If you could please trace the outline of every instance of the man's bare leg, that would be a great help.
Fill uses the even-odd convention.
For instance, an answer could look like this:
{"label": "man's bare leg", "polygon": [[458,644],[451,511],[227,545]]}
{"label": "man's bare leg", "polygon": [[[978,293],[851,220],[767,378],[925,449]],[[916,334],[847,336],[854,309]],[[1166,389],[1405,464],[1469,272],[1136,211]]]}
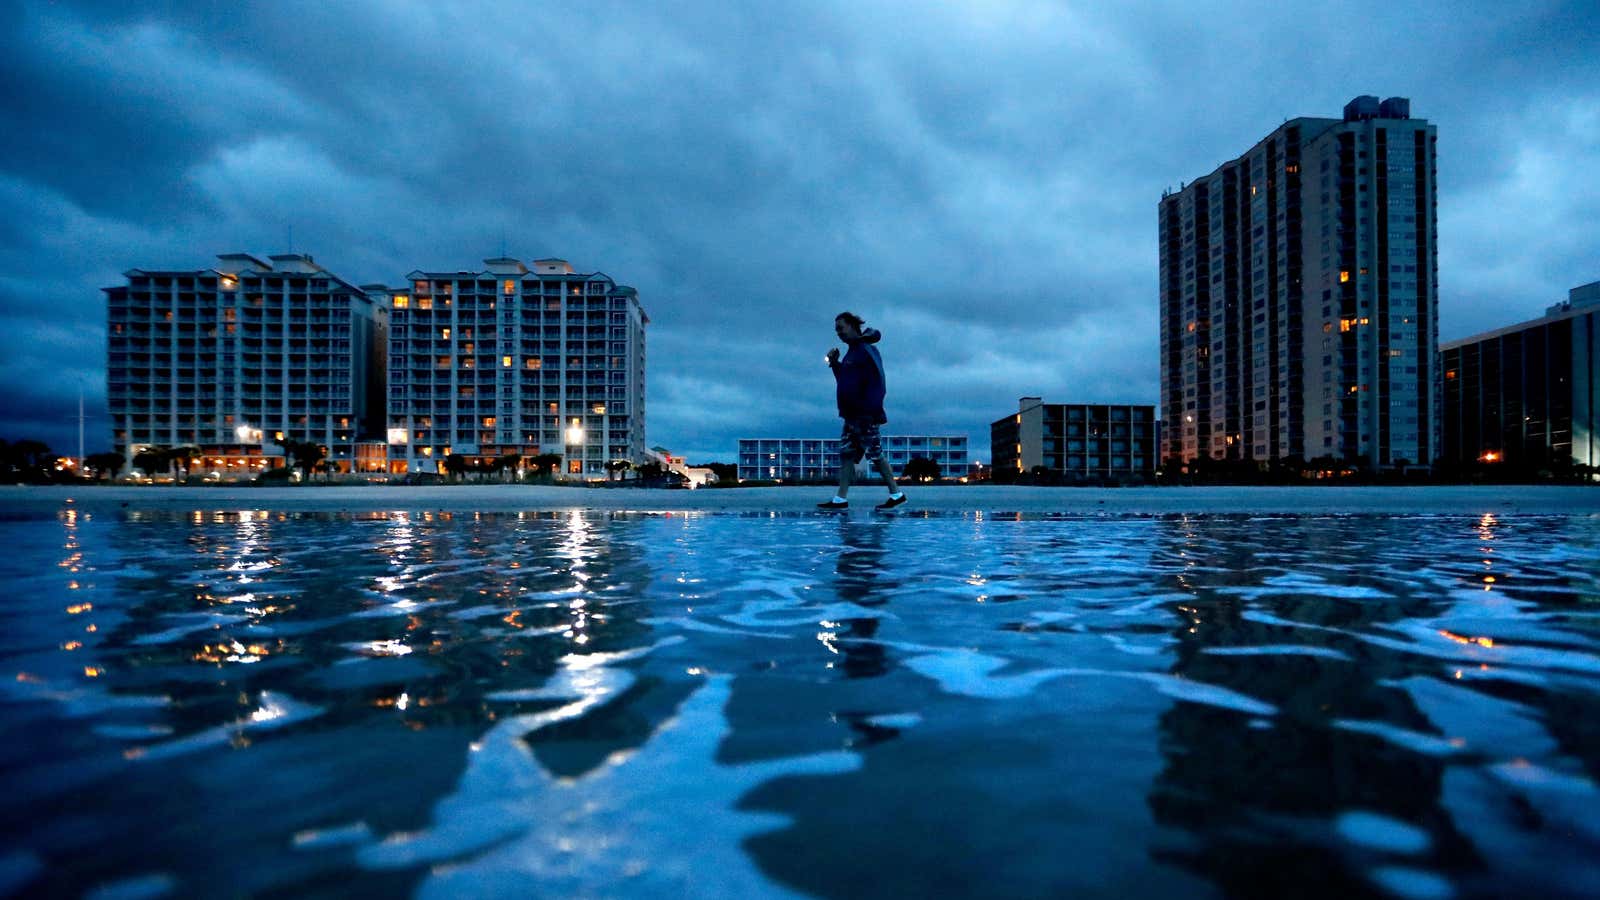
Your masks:
{"label": "man's bare leg", "polygon": [[852,482],[852,478],[856,463],[851,463],[841,459],[840,464],[837,497],[841,499],[847,499],[849,489]]}
{"label": "man's bare leg", "polygon": [[875,461],[876,467],[883,478],[890,495],[894,495],[897,491],[891,467],[885,458],[881,456]]}

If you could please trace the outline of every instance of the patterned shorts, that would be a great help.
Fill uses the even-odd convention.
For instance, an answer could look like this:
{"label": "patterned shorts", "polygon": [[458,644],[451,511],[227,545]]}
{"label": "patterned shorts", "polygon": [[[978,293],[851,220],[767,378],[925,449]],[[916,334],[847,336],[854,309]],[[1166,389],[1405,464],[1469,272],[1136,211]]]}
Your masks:
{"label": "patterned shorts", "polygon": [[840,439],[840,463],[857,464],[864,458],[870,461],[877,461],[882,455],[879,425],[870,419],[848,419],[844,421]]}

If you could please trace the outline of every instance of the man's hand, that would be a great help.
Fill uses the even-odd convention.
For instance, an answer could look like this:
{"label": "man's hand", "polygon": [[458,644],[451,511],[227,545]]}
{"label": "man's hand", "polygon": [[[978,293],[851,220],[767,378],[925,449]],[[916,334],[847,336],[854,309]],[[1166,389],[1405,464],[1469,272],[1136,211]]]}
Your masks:
{"label": "man's hand", "polygon": [[826,358],[830,366],[835,365],[838,363],[840,357],[839,350],[835,347],[828,350]]}

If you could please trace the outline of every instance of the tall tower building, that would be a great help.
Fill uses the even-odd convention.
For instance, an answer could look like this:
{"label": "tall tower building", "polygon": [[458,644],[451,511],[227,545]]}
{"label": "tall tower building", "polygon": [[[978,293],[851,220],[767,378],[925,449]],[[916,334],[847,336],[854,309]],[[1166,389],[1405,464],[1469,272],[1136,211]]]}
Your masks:
{"label": "tall tower building", "polygon": [[276,445],[288,440],[310,441],[326,446],[329,460],[338,471],[351,471],[359,439],[380,436],[383,428],[382,356],[386,342],[386,311],[358,289],[300,254],[275,255],[267,262],[242,252],[219,256],[216,268],[193,271],[128,270],[126,285],[108,288],[108,400],[115,450],[129,456],[148,446],[196,446],[201,452],[195,469],[239,476],[278,462],[283,453]]}
{"label": "tall tower building", "polygon": [[1346,105],[1342,119],[1298,118],[1285,122],[1240,157],[1161,199],[1159,204],[1162,460],[1186,462],[1201,457],[1262,462],[1328,456],[1380,468],[1404,462],[1431,464],[1439,452],[1435,126],[1410,116],[1408,99],[1361,96]]}
{"label": "tall tower building", "polygon": [[595,480],[607,477],[606,463],[617,459],[641,464],[645,453],[645,329],[649,321],[633,288],[618,284],[603,273],[578,273],[564,259],[537,259],[531,268],[517,259],[495,258],[480,272],[411,272],[407,287],[385,291],[390,305],[388,437],[390,472],[437,471],[446,455],[462,455],[476,462],[514,453],[527,458],[546,453],[560,454],[566,477]]}

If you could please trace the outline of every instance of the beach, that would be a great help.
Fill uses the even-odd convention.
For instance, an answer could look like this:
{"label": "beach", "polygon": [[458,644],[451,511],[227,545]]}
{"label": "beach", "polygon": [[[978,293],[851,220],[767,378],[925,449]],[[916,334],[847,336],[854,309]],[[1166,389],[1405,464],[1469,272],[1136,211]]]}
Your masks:
{"label": "beach", "polygon": [[[826,485],[680,490],[501,484],[466,484],[432,486],[356,485],[265,487],[235,486],[178,487],[170,486],[15,486],[0,488],[0,515],[36,515],[71,504],[85,511],[266,509],[283,512],[366,512],[392,510],[425,510],[499,512],[563,510],[810,513],[833,493]],[[1230,486],[1100,488],[1053,488],[1029,486],[909,486],[910,503],[895,511],[897,515],[999,513],[1090,515],[1305,515],[1480,515],[1485,514],[1600,515],[1600,489],[1573,485],[1408,486]],[[851,492],[851,515],[867,514],[884,496],[881,486],[859,485]]]}

